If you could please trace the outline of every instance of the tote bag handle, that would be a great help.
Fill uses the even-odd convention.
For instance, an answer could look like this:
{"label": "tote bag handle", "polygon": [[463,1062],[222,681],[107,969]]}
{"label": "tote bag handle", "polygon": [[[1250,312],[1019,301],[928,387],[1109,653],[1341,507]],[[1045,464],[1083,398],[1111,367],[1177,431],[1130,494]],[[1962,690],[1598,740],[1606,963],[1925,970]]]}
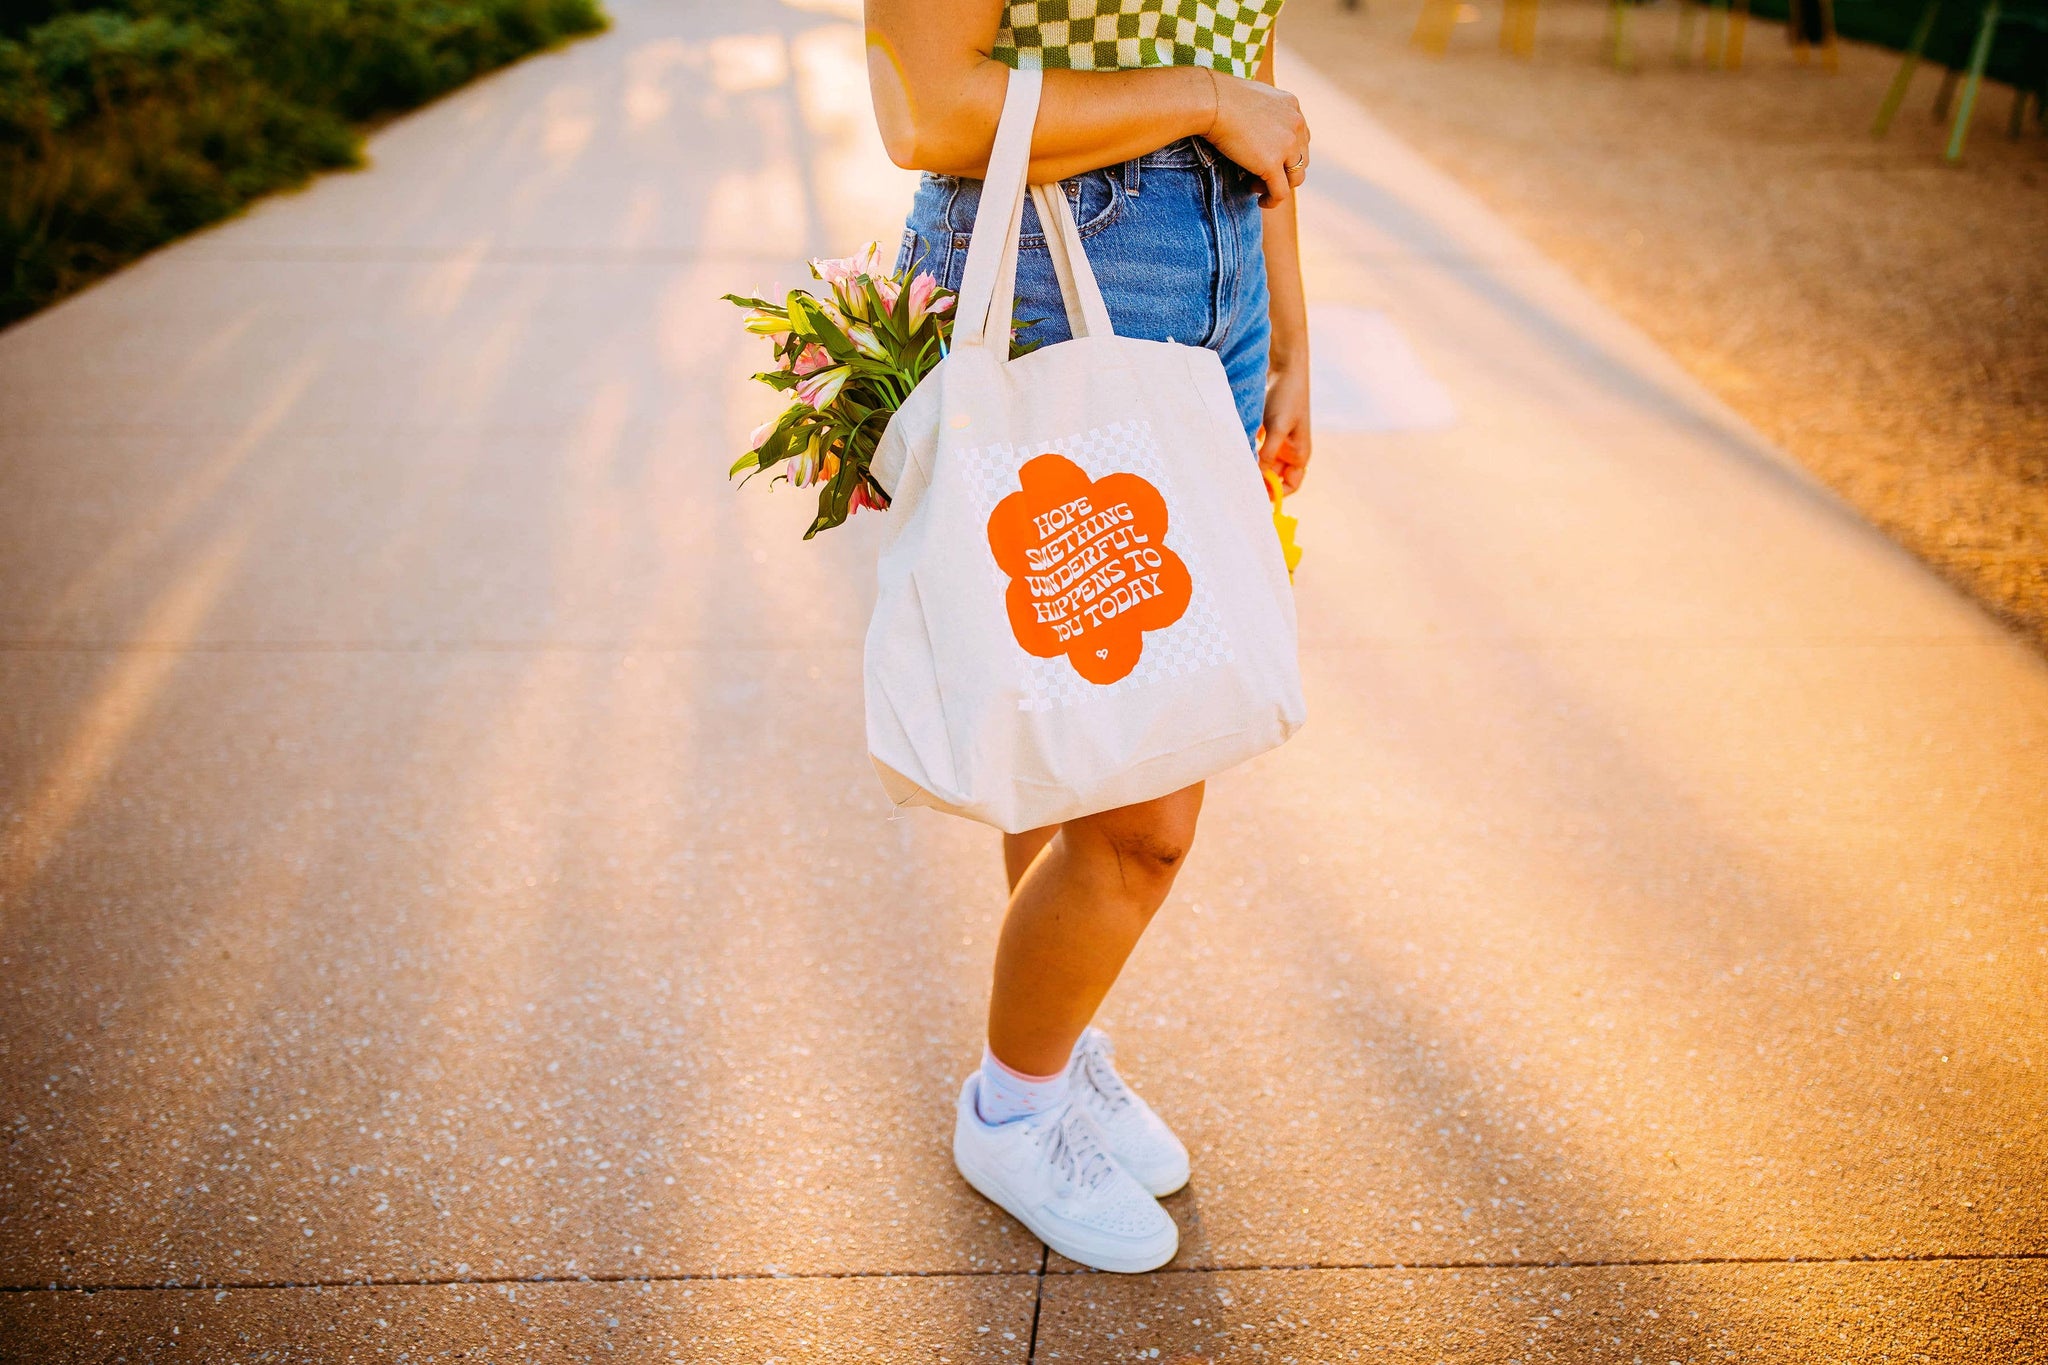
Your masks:
{"label": "tote bag handle", "polygon": [[[1047,241],[1072,337],[1112,336],[1113,328],[1066,195],[1054,184],[1033,185],[1031,192]],[[1014,301],[1014,284],[1009,297]]]}
{"label": "tote bag handle", "polygon": [[[1032,134],[1042,85],[1042,71],[1021,68],[1010,73],[1004,105],[983,186],[958,300],[954,346],[986,345],[992,336],[1001,340],[1005,359],[1014,312],[1017,259]],[[1113,336],[1108,314],[1064,194],[1054,184],[1029,187],[1044,233],[1073,336]]]}

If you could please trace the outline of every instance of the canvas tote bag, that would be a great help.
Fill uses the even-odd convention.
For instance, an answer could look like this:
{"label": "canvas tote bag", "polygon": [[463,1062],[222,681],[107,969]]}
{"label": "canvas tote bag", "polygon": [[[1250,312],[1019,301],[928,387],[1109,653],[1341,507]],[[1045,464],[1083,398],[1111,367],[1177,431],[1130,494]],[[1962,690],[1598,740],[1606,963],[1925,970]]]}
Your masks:
{"label": "canvas tote bag", "polygon": [[[1042,74],[1012,72],[957,303],[951,350],[894,416],[878,447],[872,470],[890,496],[863,664],[868,749],[892,802],[937,807],[1014,833],[1165,795],[1282,743],[1304,722],[1292,594],[1265,489],[1218,356],[1207,348],[1116,337],[1064,193],[1025,182]],[[1008,359],[1023,199],[1030,193],[1044,229],[1074,340]]]}

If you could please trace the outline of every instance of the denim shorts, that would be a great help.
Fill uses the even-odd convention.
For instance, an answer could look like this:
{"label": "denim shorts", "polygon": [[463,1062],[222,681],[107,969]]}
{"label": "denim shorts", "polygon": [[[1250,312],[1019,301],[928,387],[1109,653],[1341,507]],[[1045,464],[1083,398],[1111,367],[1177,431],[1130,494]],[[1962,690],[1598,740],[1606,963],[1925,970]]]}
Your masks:
{"label": "denim shorts", "polygon": [[[1205,346],[1220,354],[1248,438],[1262,422],[1270,330],[1258,181],[1198,138],[1189,138],[1139,158],[1062,182],[1115,329],[1120,336]],[[980,180],[927,174],[923,179],[906,226],[897,269],[915,266],[936,276],[946,289],[959,289],[981,190]],[[1034,203],[1026,199],[1016,284],[1020,338],[1049,345],[1072,336]]]}

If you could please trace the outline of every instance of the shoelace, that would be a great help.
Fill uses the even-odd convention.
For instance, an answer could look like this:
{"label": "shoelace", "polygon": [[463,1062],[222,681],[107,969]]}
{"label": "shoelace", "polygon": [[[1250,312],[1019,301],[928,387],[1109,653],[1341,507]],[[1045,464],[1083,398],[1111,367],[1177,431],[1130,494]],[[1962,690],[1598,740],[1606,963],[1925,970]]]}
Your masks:
{"label": "shoelace", "polygon": [[1132,1102],[1132,1094],[1111,1064],[1106,1049],[1092,1037],[1084,1047],[1082,1054],[1082,1065],[1089,1085],[1104,1102],[1107,1112],[1111,1114],[1119,1113]]}
{"label": "shoelace", "polygon": [[1113,1176],[1115,1169],[1112,1160],[1096,1135],[1093,1125],[1076,1107],[1068,1106],[1058,1121],[1045,1125],[1040,1138],[1049,1163],[1068,1186],[1091,1190],[1096,1189]]}

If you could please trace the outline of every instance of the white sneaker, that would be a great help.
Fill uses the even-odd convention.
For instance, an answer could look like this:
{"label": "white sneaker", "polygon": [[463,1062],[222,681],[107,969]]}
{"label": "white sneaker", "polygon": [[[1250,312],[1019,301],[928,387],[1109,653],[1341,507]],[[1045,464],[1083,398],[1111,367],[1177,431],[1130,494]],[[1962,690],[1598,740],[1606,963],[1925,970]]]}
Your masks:
{"label": "white sneaker", "polygon": [[1132,1273],[1153,1270],[1171,1259],[1178,1247],[1178,1229],[1172,1218],[1111,1155],[1092,1119],[1071,1101],[1048,1113],[994,1126],[984,1123],[975,1109],[979,1072],[967,1077],[958,1100],[953,1148],[956,1166],[971,1186],[1016,1218],[1052,1250],[1097,1270]]}
{"label": "white sneaker", "polygon": [[1151,1194],[1161,1198],[1180,1189],[1189,1180],[1190,1164],[1187,1149],[1158,1115],[1122,1079],[1112,1064],[1113,1046],[1105,1033],[1092,1026],[1084,1031],[1069,1067],[1074,1102],[1094,1119],[1107,1141],[1112,1156]]}

